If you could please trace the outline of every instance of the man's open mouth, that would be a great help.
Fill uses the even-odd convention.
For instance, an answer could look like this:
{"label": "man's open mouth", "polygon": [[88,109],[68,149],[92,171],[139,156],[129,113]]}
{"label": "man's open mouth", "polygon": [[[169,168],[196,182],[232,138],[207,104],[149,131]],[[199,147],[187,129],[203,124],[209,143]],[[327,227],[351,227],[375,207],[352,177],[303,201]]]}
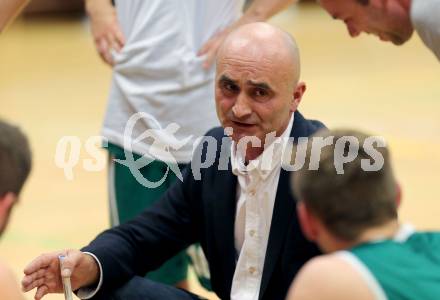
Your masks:
{"label": "man's open mouth", "polygon": [[250,123],[245,123],[237,121],[231,121],[235,124],[234,125],[241,127],[251,127],[255,125],[256,124]]}

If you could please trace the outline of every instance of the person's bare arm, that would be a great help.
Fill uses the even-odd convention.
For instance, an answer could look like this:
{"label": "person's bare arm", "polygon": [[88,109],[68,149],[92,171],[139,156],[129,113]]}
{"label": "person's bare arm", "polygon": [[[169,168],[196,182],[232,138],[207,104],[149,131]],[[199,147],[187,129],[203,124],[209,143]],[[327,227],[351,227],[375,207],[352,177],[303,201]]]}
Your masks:
{"label": "person's bare arm", "polygon": [[255,22],[260,22],[265,21],[297,0],[254,0],[252,3],[240,18],[230,26],[219,32],[211,38],[203,45],[198,54],[199,56],[206,55],[206,58],[203,67],[206,69],[210,67],[215,59],[218,49],[226,36],[227,36],[229,32],[242,25]]}
{"label": "person's bare arm", "polygon": [[0,3],[0,32],[16,17],[21,10],[29,1],[30,0],[1,0]]}
{"label": "person's bare arm", "polygon": [[294,281],[290,289],[288,296],[286,300],[353,300],[373,300],[375,299],[372,293],[362,277],[353,267],[339,257],[332,255],[325,255],[313,259],[306,264],[301,270]]}
{"label": "person's bare arm", "polygon": [[91,30],[94,40],[96,49],[103,61],[110,65],[114,64],[111,52],[112,49],[119,52],[125,44],[125,38],[120,27],[120,25],[117,18],[116,11],[110,0],[86,0],[86,9],[91,21]]}
{"label": "person's bare arm", "polygon": [[16,279],[10,269],[5,265],[1,263],[0,264],[0,299],[17,300],[22,300],[24,299],[23,295],[20,290],[17,282]]}

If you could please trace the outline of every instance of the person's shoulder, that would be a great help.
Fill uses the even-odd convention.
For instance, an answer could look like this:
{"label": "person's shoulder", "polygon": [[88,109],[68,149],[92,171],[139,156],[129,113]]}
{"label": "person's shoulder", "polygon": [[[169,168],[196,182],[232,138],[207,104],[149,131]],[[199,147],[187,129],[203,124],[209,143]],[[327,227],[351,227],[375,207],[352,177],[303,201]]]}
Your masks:
{"label": "person's shoulder", "polygon": [[205,136],[213,137],[217,140],[219,140],[225,136],[224,129],[224,128],[219,126],[217,127],[212,128],[206,132],[204,136],[207,137]]}
{"label": "person's shoulder", "polygon": [[423,35],[427,32],[431,33],[434,36],[438,36],[440,34],[440,30],[437,25],[438,25],[440,21],[438,17],[438,13],[440,13],[440,0],[427,1],[425,0],[413,0],[411,4],[410,17],[412,23],[416,30]]}
{"label": "person's shoulder", "polygon": [[327,300],[349,300],[353,299],[362,300],[373,300],[374,297],[367,284],[362,277],[350,264],[336,255],[325,255],[314,258],[304,265],[291,286],[287,300],[310,300],[314,299]]}
{"label": "person's shoulder", "polygon": [[0,299],[20,300],[24,299],[22,294],[19,288],[18,283],[10,268],[5,264],[1,261],[0,262]]}
{"label": "person's shoulder", "polygon": [[305,120],[307,124],[308,129],[312,134],[321,129],[327,128],[326,127],[323,122],[320,121],[315,119],[305,119]]}
{"label": "person's shoulder", "polygon": [[298,130],[300,131],[302,136],[308,136],[312,135],[321,129],[325,129],[326,127],[323,122],[313,119],[308,119],[303,116],[299,111],[296,111],[295,114],[294,125],[292,129],[293,130]]}

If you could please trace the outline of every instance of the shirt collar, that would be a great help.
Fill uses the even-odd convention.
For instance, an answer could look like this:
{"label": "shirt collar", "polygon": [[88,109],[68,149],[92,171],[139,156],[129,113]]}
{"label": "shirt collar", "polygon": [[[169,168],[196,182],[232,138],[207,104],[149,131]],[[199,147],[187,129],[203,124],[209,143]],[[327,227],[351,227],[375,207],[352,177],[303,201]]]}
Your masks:
{"label": "shirt collar", "polygon": [[401,242],[402,243],[409,239],[416,231],[413,225],[408,223],[405,223],[400,225],[399,229],[395,235],[394,234],[393,240],[397,242]]}
{"label": "shirt collar", "polygon": [[284,141],[291,136],[290,135],[293,126],[294,118],[294,114],[293,112],[287,127],[281,135],[281,136],[275,138],[273,142],[267,146],[265,148],[262,154],[254,160],[249,161],[248,165],[246,167],[244,154],[236,152],[236,144],[233,140],[231,144],[231,162],[233,174],[237,176],[243,176],[250,173],[256,173],[264,180],[275,170],[281,165],[282,155],[282,150],[284,146]]}

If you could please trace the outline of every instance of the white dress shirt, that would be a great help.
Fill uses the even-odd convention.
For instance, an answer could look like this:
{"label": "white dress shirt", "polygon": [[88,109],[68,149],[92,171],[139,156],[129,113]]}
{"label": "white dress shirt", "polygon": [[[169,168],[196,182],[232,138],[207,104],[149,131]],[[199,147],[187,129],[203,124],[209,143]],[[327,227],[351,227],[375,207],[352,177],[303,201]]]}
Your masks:
{"label": "white dress shirt", "polygon": [[231,147],[231,161],[233,173],[238,177],[237,196],[237,202],[234,233],[237,262],[232,284],[231,295],[231,300],[258,300],[261,282],[273,211],[281,168],[283,142],[289,137],[293,123],[293,113],[290,122],[283,134],[272,142],[256,160],[252,160],[245,167],[244,162],[244,155],[237,150],[234,141]]}

